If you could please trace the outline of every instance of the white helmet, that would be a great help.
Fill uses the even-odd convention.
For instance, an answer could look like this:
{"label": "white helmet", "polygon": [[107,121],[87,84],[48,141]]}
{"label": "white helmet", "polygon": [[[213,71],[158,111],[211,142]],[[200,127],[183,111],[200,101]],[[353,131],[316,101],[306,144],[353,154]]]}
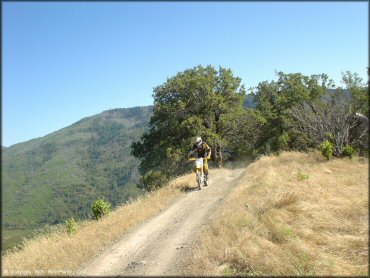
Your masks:
{"label": "white helmet", "polygon": [[198,147],[200,147],[202,143],[202,139],[199,135],[197,138],[196,136],[196,142],[194,143],[196,143]]}

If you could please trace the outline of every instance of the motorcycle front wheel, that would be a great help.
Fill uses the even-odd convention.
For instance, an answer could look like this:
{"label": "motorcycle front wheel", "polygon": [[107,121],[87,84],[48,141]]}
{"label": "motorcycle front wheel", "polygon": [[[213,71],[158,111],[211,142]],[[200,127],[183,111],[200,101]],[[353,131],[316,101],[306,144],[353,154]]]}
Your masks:
{"label": "motorcycle front wheel", "polygon": [[196,174],[198,176],[196,177],[197,181],[199,190],[203,189],[202,188],[202,182],[201,175],[198,171]]}

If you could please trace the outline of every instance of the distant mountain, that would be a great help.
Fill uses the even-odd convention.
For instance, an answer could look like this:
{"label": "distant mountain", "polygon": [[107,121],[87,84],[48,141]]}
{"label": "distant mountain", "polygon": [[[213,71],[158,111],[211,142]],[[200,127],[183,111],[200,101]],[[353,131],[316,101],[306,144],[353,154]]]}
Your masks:
{"label": "distant mountain", "polygon": [[139,194],[136,184],[139,177],[138,168],[138,161],[130,155],[130,143],[139,139],[143,132],[147,130],[148,122],[152,114],[152,106],[109,110],[97,115],[85,118],[67,127],[41,138],[35,139],[6,148],[2,148],[2,181],[3,229],[27,229],[41,227],[45,224],[57,224],[72,216],[78,219],[85,219],[90,217],[92,203],[99,198],[104,198],[115,206]]}

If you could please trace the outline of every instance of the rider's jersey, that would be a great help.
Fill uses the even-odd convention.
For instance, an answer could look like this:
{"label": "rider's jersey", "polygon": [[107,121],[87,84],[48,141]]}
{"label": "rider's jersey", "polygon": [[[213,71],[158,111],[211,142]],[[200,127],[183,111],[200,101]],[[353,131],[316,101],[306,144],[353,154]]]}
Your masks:
{"label": "rider's jersey", "polygon": [[208,145],[207,143],[203,142],[199,148],[197,144],[195,144],[193,145],[193,149],[195,154],[197,154],[197,157],[202,157],[204,158],[210,155],[211,151],[211,149]]}

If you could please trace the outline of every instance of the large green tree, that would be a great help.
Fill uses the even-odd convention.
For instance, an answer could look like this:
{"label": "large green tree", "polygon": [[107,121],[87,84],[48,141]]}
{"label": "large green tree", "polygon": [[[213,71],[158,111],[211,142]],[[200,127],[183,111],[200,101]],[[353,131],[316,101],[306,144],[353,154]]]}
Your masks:
{"label": "large green tree", "polygon": [[[351,71],[342,72],[342,83],[344,83],[346,89],[349,93],[351,97],[351,105],[355,112],[361,113],[368,117],[369,117],[369,81],[366,83],[364,83],[362,78],[356,73],[352,73]],[[370,72],[368,67],[368,76]]]}
{"label": "large green tree", "polygon": [[199,135],[213,148],[213,159],[221,165],[223,150],[233,153],[230,137],[234,134],[237,127],[237,119],[244,116],[243,102],[245,95],[245,90],[240,78],[234,76],[231,70],[221,67],[217,70],[212,66],[203,67],[199,66],[180,72],[175,76],[167,79],[165,83],[154,88],[154,112],[149,124],[149,131],[142,136],[140,141],[132,144],[132,154],[140,160],[140,172],[143,176],[141,185],[150,191],[162,185],[169,178],[187,170],[186,157],[192,145],[195,136]]}
{"label": "large green tree", "polygon": [[[311,100],[307,100],[296,105],[292,110],[292,117],[297,121],[299,128],[313,140],[318,147],[324,140],[328,140],[334,145],[334,155],[339,156],[345,154],[345,149],[349,146],[353,147],[364,153],[368,148],[368,120],[366,116],[368,117],[368,83],[364,84],[358,74],[347,71],[342,74],[342,81],[345,85],[345,88],[338,87],[336,90],[329,91],[324,97]],[[364,123],[361,119],[365,119]]]}
{"label": "large green tree", "polygon": [[291,116],[291,109],[299,103],[317,98],[324,95],[329,87],[333,86],[332,82],[326,74],[306,76],[299,73],[288,74],[281,72],[277,72],[278,81],[269,81],[260,82],[254,93],[254,100],[256,103],[256,109],[265,120],[264,131],[258,139],[256,146],[259,152],[266,153],[288,149],[305,149],[312,143],[305,133],[303,133],[295,127],[294,119]]}

